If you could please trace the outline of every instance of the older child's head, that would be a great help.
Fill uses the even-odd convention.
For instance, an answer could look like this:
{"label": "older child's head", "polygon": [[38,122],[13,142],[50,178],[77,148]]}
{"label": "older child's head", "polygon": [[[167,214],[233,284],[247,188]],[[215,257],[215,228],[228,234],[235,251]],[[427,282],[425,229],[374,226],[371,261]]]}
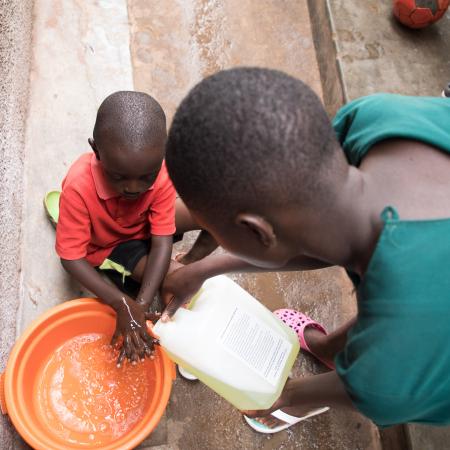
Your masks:
{"label": "older child's head", "polygon": [[296,211],[317,220],[317,214],[333,205],[333,201],[346,175],[347,165],[328,118],[317,96],[302,82],[278,71],[254,68],[241,68],[220,72],[195,86],[178,108],[169,133],[166,159],[169,173],[177,190],[200,224],[211,232],[224,247],[257,265],[275,267],[285,263],[299,249],[292,249],[292,229],[290,221]]}
{"label": "older child's head", "polygon": [[101,164],[105,175],[110,185],[119,193],[127,198],[134,199],[147,190],[154,182],[161,167],[165,152],[166,136],[166,120],[164,112],[158,102],[146,93],[127,91],[121,91],[112,94],[105,99],[99,108],[93,132],[93,139],[89,139],[90,144]]}

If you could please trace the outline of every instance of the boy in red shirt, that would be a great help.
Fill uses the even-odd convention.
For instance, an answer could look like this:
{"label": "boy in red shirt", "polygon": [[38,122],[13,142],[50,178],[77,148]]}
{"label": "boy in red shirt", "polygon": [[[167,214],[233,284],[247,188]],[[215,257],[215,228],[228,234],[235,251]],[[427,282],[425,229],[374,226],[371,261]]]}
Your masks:
{"label": "boy in red shirt", "polygon": [[[118,361],[119,366],[126,357],[133,363],[153,353],[153,339],[147,334],[145,322],[150,317],[148,310],[169,267],[175,228],[175,206],[176,192],[168,176],[164,160],[166,137],[166,121],[164,112],[156,100],[143,92],[116,92],[106,98],[99,108],[90,145],[94,153],[83,154],[71,167],[63,182],[56,233],[56,250],[63,266],[73,277],[117,312],[117,323],[112,343],[122,336],[123,344]],[[180,217],[183,222],[181,232],[197,228],[184,204],[180,203]],[[123,291],[126,276],[141,284],[135,300]],[[99,270],[103,271],[115,281],[115,285],[110,284],[100,275]]]}

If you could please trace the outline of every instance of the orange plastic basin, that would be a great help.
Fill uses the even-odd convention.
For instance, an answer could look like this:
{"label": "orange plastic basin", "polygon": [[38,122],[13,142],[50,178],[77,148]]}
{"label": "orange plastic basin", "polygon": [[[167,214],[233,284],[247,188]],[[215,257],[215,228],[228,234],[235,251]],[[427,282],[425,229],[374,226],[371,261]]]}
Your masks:
{"label": "orange plastic basin", "polygon": [[118,370],[115,366],[116,354],[108,344],[115,328],[115,314],[113,310],[93,299],[76,299],[53,308],[30,325],[15,345],[10,355],[5,372],[1,376],[0,396],[2,412],[8,414],[17,430],[27,443],[37,450],[58,450],[81,449],[121,450],[132,449],[145,439],[157,425],[166,407],[175,375],[174,365],[158,346],[155,359],[135,366],[127,365]]}

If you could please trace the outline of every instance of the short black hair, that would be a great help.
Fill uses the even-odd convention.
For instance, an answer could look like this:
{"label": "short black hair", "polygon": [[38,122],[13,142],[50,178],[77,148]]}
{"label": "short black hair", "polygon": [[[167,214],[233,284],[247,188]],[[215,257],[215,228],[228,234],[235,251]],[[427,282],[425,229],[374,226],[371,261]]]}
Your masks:
{"label": "short black hair", "polygon": [[118,91],[108,96],[99,107],[93,132],[93,137],[96,145],[101,145],[105,142],[112,142],[124,144],[128,149],[139,150],[150,145],[161,142],[164,144],[166,137],[166,118],[163,110],[159,103],[151,96],[143,92],[127,91]]}
{"label": "short black hair", "polygon": [[303,82],[279,71],[259,68],[237,68],[220,72],[205,79],[193,88],[177,109],[169,133],[166,150],[166,162],[170,176],[178,192],[189,208],[200,211],[218,212],[232,209],[234,213],[245,208],[272,205],[307,204],[316,199],[318,194],[324,195],[324,172],[329,170],[333,154],[339,152],[339,146],[329,119],[318,96]]}

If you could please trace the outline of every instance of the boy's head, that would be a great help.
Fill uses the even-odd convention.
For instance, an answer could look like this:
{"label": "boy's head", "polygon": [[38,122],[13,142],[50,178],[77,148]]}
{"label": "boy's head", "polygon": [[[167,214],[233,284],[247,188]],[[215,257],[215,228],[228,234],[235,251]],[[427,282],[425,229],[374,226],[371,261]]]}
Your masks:
{"label": "boy's head", "polygon": [[102,103],[99,108],[93,132],[93,139],[88,140],[97,157],[100,161],[105,175],[110,185],[119,193],[128,199],[134,199],[147,190],[154,182],[159,172],[164,156],[167,136],[166,131],[166,120],[164,112],[158,102],[153,98],[145,93],[129,91],[119,91],[108,96]]}
{"label": "boy's head", "polygon": [[314,216],[325,208],[331,207],[339,182],[345,175],[347,166],[328,118],[319,99],[304,83],[279,71],[255,68],[240,68],[220,72],[204,80],[194,87],[178,108],[169,133],[166,158],[169,173],[178,192],[200,224],[211,232],[222,246],[254,264],[269,267],[280,266],[297,254],[298,248],[293,248],[293,241],[301,234],[299,229],[293,229],[294,215],[298,217]]}

